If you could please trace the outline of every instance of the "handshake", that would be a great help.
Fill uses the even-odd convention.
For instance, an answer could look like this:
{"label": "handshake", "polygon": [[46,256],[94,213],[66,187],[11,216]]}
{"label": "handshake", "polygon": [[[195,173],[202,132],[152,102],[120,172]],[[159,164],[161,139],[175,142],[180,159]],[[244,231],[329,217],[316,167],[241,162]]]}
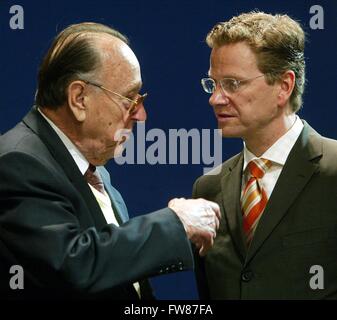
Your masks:
{"label": "handshake", "polygon": [[216,203],[202,199],[195,199],[175,198],[168,203],[168,207],[176,213],[183,225],[187,234],[187,236],[190,240],[199,250],[199,255],[204,256],[209,249],[213,246],[214,239],[216,236],[216,231],[219,227],[220,213],[220,208]]}

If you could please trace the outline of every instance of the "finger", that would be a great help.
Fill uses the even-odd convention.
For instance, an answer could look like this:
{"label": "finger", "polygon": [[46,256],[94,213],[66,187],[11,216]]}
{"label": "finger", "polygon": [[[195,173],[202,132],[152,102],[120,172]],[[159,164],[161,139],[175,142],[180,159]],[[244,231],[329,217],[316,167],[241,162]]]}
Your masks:
{"label": "finger", "polygon": [[209,220],[207,224],[213,226],[214,226],[214,231],[216,231],[219,227],[219,220],[217,216],[211,207],[207,207],[205,210],[205,211],[207,214],[207,219]]}
{"label": "finger", "polygon": [[203,242],[203,243],[199,251],[199,255],[201,256],[205,256],[206,254],[213,245],[214,242],[213,237],[211,237],[209,238]]}
{"label": "finger", "polygon": [[174,198],[172,199],[168,202],[168,206],[172,205],[176,200],[178,198]]}
{"label": "finger", "polygon": [[217,234],[214,230],[212,239],[214,240],[216,238]]}
{"label": "finger", "polygon": [[199,228],[204,234],[207,234],[202,236],[203,237],[209,237],[207,236],[212,235],[216,233],[214,221],[212,221],[212,222],[204,226]]}
{"label": "finger", "polygon": [[208,231],[206,232],[210,232],[214,234],[215,234],[219,227],[219,222],[217,218],[213,215],[214,216],[210,219],[206,219],[208,220],[207,225],[203,228]]}
{"label": "finger", "polygon": [[207,203],[212,209],[215,213],[219,220],[221,217],[221,213],[219,205],[216,203],[211,201],[205,200]]}
{"label": "finger", "polygon": [[201,241],[200,240],[198,237],[194,235],[194,236],[191,237],[190,240],[197,249],[200,249],[202,245]]}
{"label": "finger", "polygon": [[201,248],[203,243],[203,239],[204,235],[199,236],[201,235],[199,234],[194,234],[190,239],[190,240],[196,248],[196,249],[200,249]]}
{"label": "finger", "polygon": [[218,230],[220,225],[220,222],[218,218],[216,216],[215,218],[216,230]]}
{"label": "finger", "polygon": [[201,256],[201,257],[205,256],[205,253],[204,248],[202,245],[201,248],[199,250],[199,256]]}

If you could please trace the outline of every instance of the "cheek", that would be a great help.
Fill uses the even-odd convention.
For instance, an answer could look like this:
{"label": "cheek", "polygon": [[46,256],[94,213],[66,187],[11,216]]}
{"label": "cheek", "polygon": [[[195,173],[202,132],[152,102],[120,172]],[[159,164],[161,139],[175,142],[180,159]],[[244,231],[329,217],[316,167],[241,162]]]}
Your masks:
{"label": "cheek", "polygon": [[102,103],[100,107],[96,112],[97,126],[101,126],[103,130],[104,129],[111,129],[119,125],[123,117],[123,113],[118,106],[116,106],[110,101],[109,101],[105,103]]}
{"label": "cheek", "polygon": [[93,130],[95,130],[97,139],[101,141],[101,143],[106,144],[110,144],[118,140],[118,136],[120,131],[125,128],[125,115],[117,106],[116,108],[110,104],[108,105],[102,104],[100,109],[96,110],[96,114],[92,116],[95,120],[92,124]]}
{"label": "cheek", "polygon": [[113,140],[116,131],[116,123],[112,120],[106,120],[105,123],[101,123],[102,127],[102,128],[104,131],[103,135],[101,136],[108,140]]}
{"label": "cheek", "polygon": [[236,97],[233,101],[233,105],[237,112],[242,122],[245,122],[251,120],[255,115],[257,111],[255,105],[256,99],[254,96],[250,95],[243,95]]}
{"label": "cheek", "polygon": [[272,91],[268,88],[260,88],[255,91],[248,94],[241,99],[240,103],[241,107],[241,111],[253,118],[257,117],[263,114],[268,113],[276,107],[276,100]]}
{"label": "cheek", "polygon": [[241,96],[236,99],[234,106],[236,110],[239,117],[238,120],[240,125],[247,128],[254,126],[254,124],[260,121],[260,119],[264,117],[265,109],[265,105],[257,96],[253,95],[249,95],[245,96]]}
{"label": "cheek", "polygon": [[107,139],[111,141],[111,140],[116,142],[121,140],[121,138],[125,135],[125,131],[126,127],[125,123],[123,119],[114,119],[114,120],[107,122],[106,131],[106,135]]}

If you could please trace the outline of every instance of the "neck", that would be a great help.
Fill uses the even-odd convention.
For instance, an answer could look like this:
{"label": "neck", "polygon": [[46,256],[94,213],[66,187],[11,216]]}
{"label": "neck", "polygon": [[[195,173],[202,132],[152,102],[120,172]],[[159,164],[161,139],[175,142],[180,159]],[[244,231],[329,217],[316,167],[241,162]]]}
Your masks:
{"label": "neck", "polygon": [[296,119],[296,115],[294,114],[285,115],[279,122],[270,124],[270,129],[264,128],[257,132],[255,132],[253,136],[249,136],[244,139],[246,146],[250,152],[252,152],[255,156],[259,157],[263,154],[280,138],[292,127]]}
{"label": "neck", "polygon": [[62,106],[55,110],[54,109],[46,108],[40,108],[40,111],[58,127],[69,139],[72,143],[78,147],[78,138],[79,126],[72,115],[66,110],[68,110],[67,108]]}
{"label": "neck", "polygon": [[87,138],[83,134],[83,130],[82,123],[78,122],[74,117],[72,113],[69,112],[69,108],[63,106],[55,110],[48,108],[40,108],[41,112],[53,122],[69,139],[77,148],[86,159],[90,163],[96,166],[103,165],[107,162],[106,158],[102,157],[97,151],[96,153],[92,150],[98,150],[98,146],[96,146],[97,141]]}

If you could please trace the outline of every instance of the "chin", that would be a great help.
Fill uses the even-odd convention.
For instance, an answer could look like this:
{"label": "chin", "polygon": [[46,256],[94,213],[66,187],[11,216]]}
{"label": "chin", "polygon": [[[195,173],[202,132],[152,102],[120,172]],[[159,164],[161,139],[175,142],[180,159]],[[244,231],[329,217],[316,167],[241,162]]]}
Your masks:
{"label": "chin", "polygon": [[96,159],[92,159],[91,158],[90,163],[93,165],[97,167],[98,166],[104,166],[107,162],[108,160],[100,158],[94,158]]}
{"label": "chin", "polygon": [[242,132],[237,128],[225,126],[220,126],[219,124],[218,129],[220,129],[223,137],[230,138],[240,138],[242,136]]}

